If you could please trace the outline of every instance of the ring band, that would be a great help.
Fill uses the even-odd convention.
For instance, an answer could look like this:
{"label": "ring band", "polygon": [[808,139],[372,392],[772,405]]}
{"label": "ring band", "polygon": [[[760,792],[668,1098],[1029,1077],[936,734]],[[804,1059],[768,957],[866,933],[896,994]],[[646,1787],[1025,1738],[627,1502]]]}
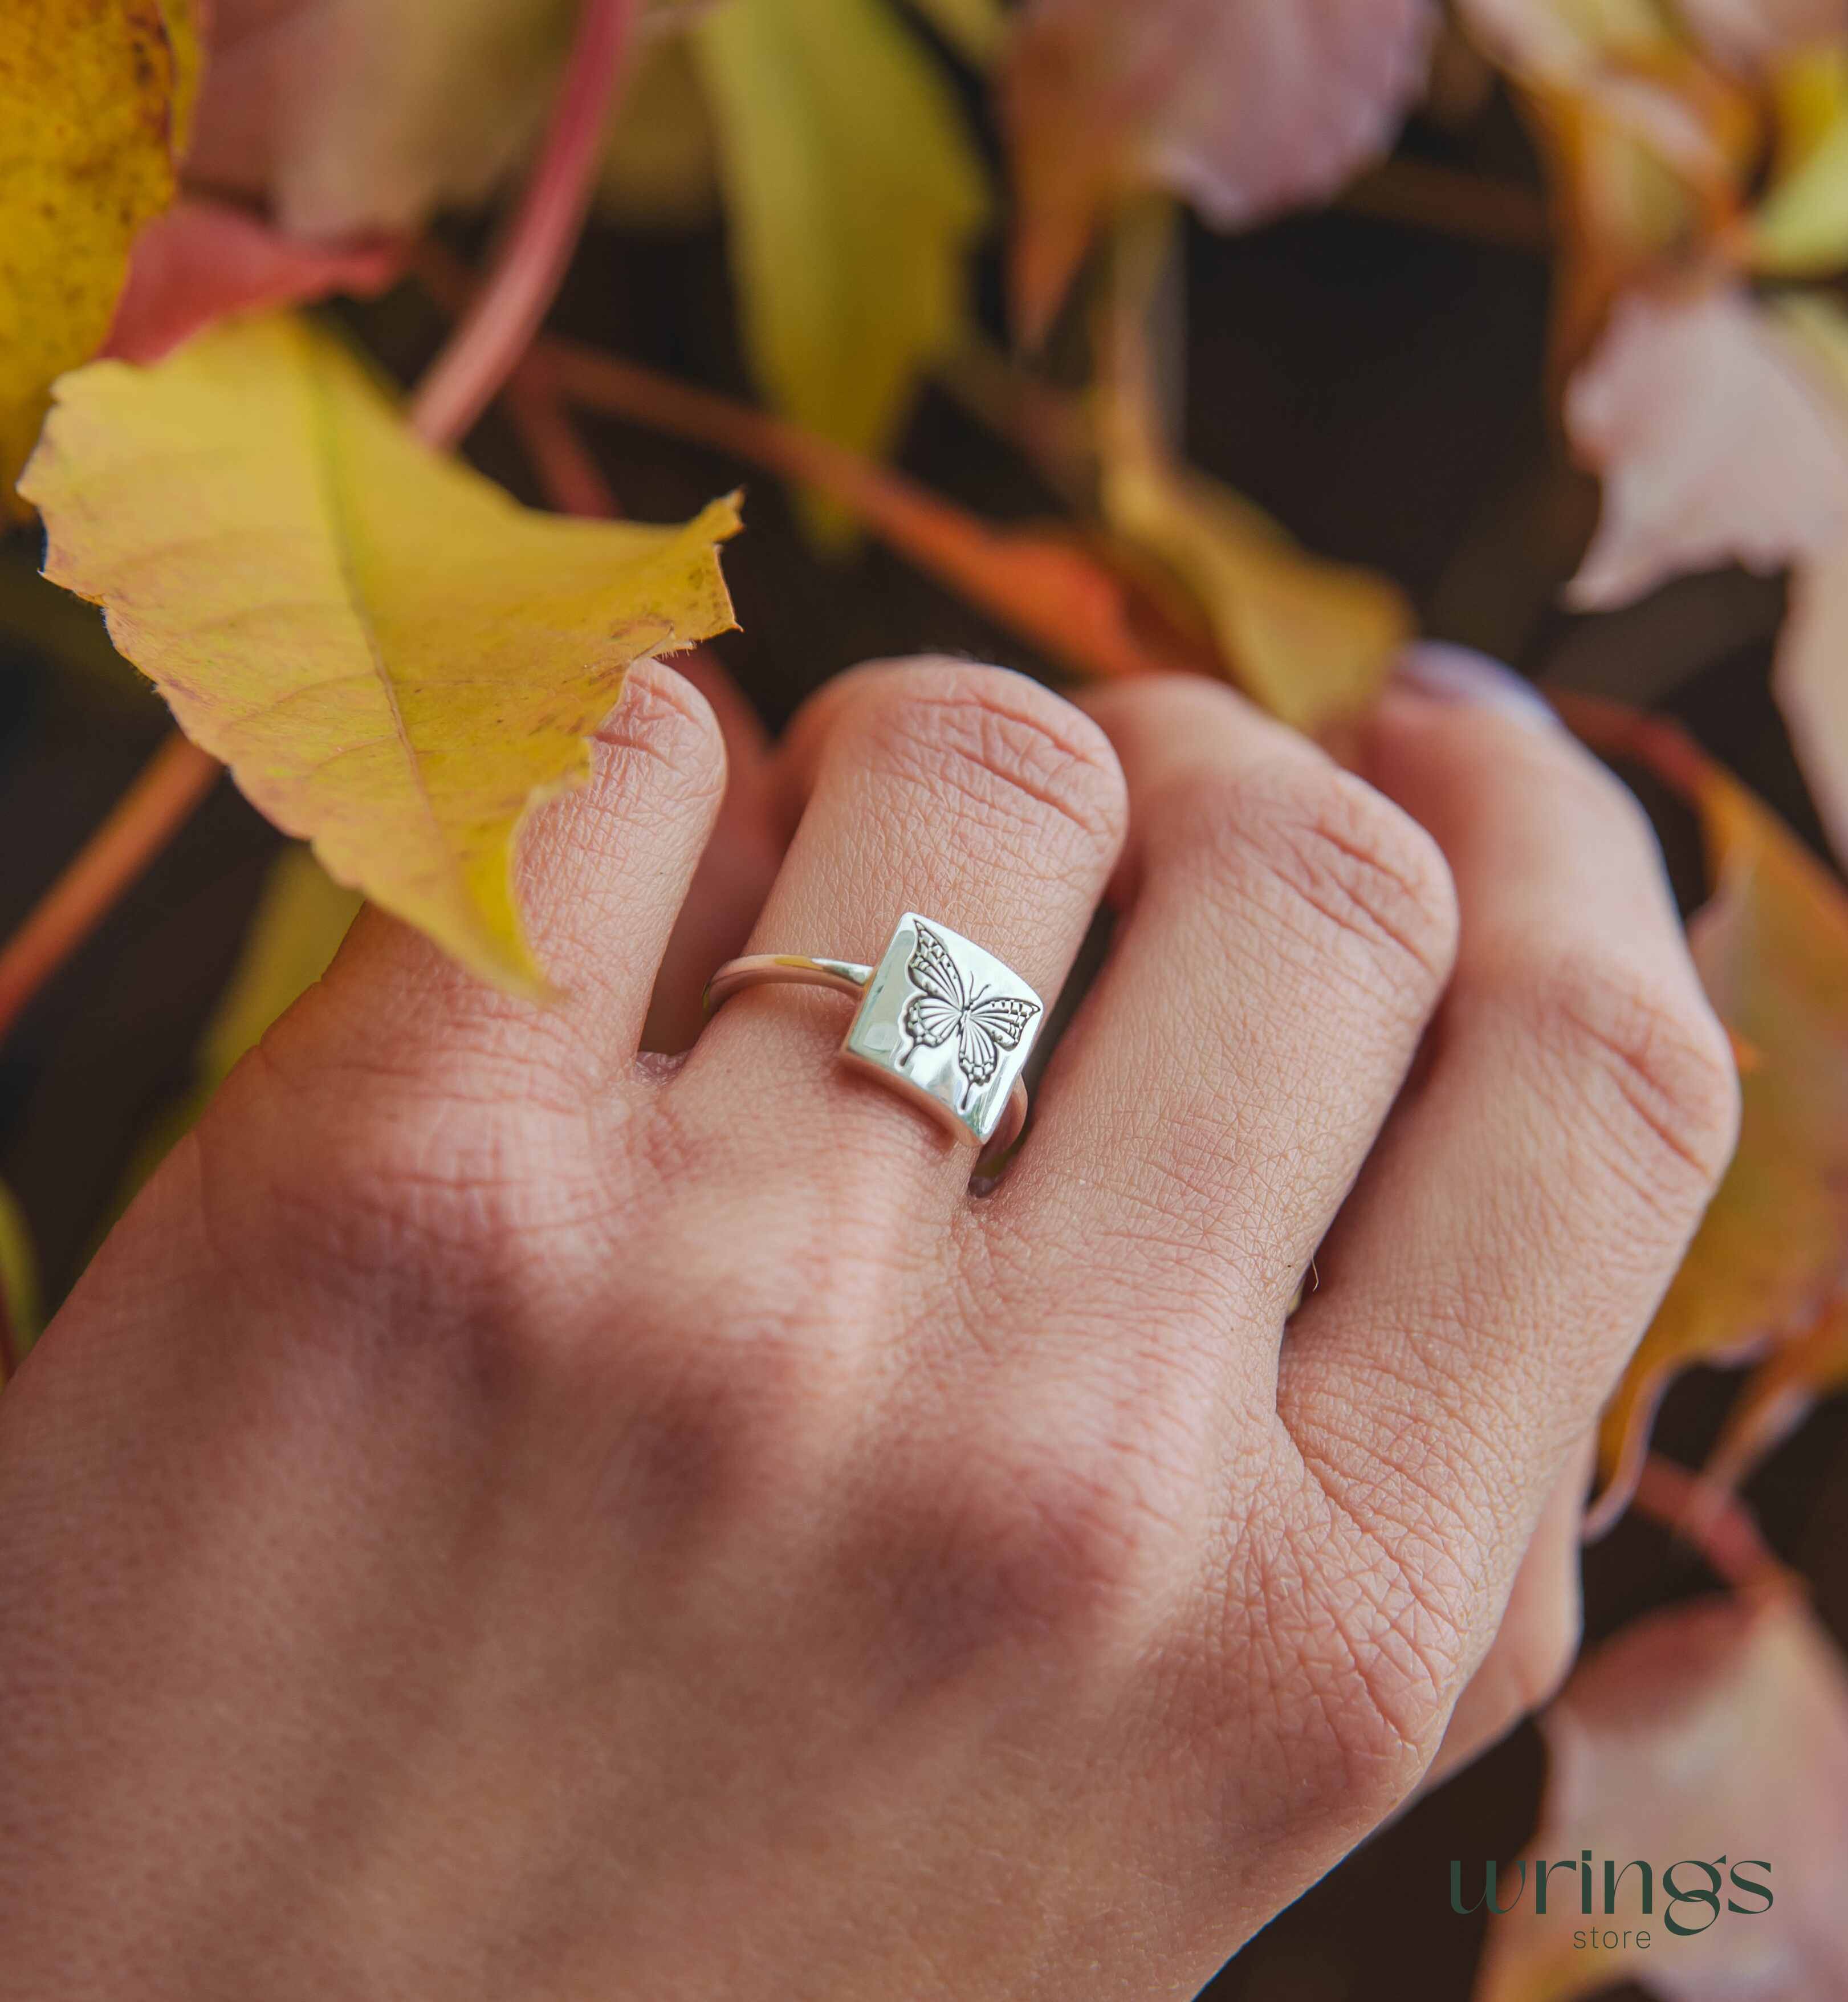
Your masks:
{"label": "ring band", "polygon": [[769,983],[817,985],[849,994],[859,1003],[841,1046],[843,1062],[878,1079],[985,1147],[997,1138],[1010,1144],[1024,1123],[1028,1100],[1021,1076],[1045,1014],[1041,998],[1004,963],[942,923],[906,912],[877,964],[796,954],[757,954],[729,961],[714,974],[704,993],[707,1014],[747,986]]}

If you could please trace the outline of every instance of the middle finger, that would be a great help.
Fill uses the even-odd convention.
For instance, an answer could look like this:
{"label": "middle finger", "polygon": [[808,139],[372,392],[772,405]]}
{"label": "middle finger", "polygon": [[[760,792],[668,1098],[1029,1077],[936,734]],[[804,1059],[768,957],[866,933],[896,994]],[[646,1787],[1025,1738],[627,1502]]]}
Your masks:
{"label": "middle finger", "polygon": [[1028,1243],[1081,1247],[1093,1282],[1114,1280],[1195,1326],[1202,1300],[1230,1296],[1240,1321],[1279,1329],[1302,1272],[1377,1136],[1449,974],[1456,945],[1456,900],[1448,867],[1434,841],[1400,808],[1221,685],[1180,678],[1113,686],[1088,704],[1116,745],[1130,788],[1132,835],[1118,898],[1124,907],[1109,961],[1049,1069],[1032,1139],[994,1202],[994,1220]]}

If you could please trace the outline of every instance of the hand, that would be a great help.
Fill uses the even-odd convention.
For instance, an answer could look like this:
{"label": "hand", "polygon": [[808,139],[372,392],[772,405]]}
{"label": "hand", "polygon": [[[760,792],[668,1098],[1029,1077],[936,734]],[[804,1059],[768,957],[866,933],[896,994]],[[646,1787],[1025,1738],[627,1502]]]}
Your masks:
{"label": "hand", "polygon": [[[570,1005],[538,1010],[477,985],[392,923],[370,918],[134,1205],[0,1407],[0,1995],[10,1997],[817,1998],[1182,1997],[1416,1786],[1497,1630],[1535,1529],[1716,1184],[1735,1130],[1733,1066],[1688,963],[1651,832],[1629,797],[1553,727],[1405,692],[1383,705],[1358,778],[1205,682],[1112,686],[1079,708],[1000,671],[938,662],[870,668],[828,685],[796,724],[775,782],[806,802],[751,947],[873,958],[904,907],[940,916],[1055,994],[1106,889],[1121,911],[1112,952],[1044,1076],[1025,1146],[994,1193],[971,1195],[969,1151],[835,1056],[846,1004],[785,988],[739,996],[678,1067],[636,1058],[653,987],[721,797],[724,753],[708,705],[668,669],[633,675],[587,791],[553,810],[526,855],[528,905]],[[1320,1284],[1285,1323],[1312,1254]]]}

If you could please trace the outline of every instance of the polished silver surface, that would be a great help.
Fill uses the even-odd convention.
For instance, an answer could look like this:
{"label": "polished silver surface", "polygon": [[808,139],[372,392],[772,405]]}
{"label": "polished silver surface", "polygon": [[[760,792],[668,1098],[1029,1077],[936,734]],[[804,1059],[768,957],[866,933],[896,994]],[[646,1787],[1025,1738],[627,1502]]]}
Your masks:
{"label": "polished silver surface", "polygon": [[1003,962],[945,925],[907,912],[877,965],[793,954],[754,955],[729,961],[716,972],[706,992],[708,1013],[745,986],[768,982],[821,985],[857,996],[859,1006],[841,1047],[844,1062],[887,1084],[981,1145],[1016,1137],[1024,1119],[1027,1101],[1021,1075],[1045,1014],[1040,997]]}

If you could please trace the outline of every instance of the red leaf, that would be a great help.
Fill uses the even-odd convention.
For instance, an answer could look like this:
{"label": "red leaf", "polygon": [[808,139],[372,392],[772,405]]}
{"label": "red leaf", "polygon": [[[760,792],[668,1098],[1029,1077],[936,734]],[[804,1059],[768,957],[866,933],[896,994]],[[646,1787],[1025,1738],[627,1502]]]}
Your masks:
{"label": "red leaf", "polygon": [[406,246],[392,239],[373,239],[345,243],[317,243],[284,236],[244,209],[195,196],[186,199],[146,228],[138,238],[105,354],[139,363],[152,363],[213,322],[234,312],[305,302],[340,291],[370,296],[394,281],[403,262]]}

